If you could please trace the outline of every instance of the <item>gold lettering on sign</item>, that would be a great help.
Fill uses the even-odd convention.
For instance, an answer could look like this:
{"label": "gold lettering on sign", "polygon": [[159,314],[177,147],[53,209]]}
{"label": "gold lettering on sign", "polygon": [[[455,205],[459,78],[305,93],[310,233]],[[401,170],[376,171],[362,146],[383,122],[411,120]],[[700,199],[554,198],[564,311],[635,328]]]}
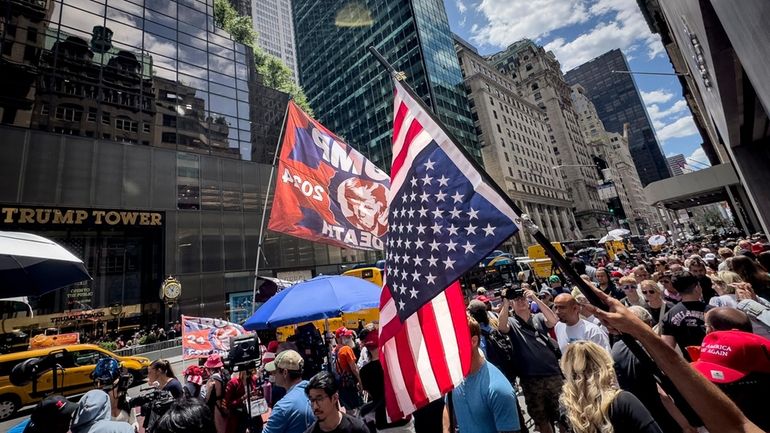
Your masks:
{"label": "gold lettering on sign", "polygon": [[77,210],[76,213],[76,217],[75,224],[82,224],[83,220],[84,222],[88,216],[88,212],[84,210]]}
{"label": "gold lettering on sign", "polygon": [[35,212],[33,209],[23,208],[22,207],[19,218],[19,223],[34,223],[34,218]]}
{"label": "gold lettering on sign", "polygon": [[13,215],[18,212],[18,208],[2,208],[2,211],[5,215],[4,223],[13,223]]}
{"label": "gold lettering on sign", "polygon": [[120,212],[121,218],[124,225],[132,225],[136,224],[137,214],[137,212]]}
{"label": "gold lettering on sign", "polygon": [[51,210],[49,209],[37,209],[36,212],[36,219],[37,223],[41,224],[45,224],[49,222],[51,214]]}
{"label": "gold lettering on sign", "polygon": [[94,211],[93,213],[94,219],[95,217],[94,224],[98,225],[101,224],[102,224],[102,219],[106,211]]}
{"label": "gold lettering on sign", "polygon": [[[53,224],[73,224],[73,211],[71,210],[66,211],[63,215],[59,209],[55,209],[54,212]],[[24,223],[20,217],[19,223]]]}
{"label": "gold lettering on sign", "polygon": [[48,224],[61,225],[101,225],[106,224],[110,225],[137,226],[162,226],[162,213],[154,212],[111,210],[81,209],[33,208],[0,207],[0,224],[37,224],[44,225]]}
{"label": "gold lettering on sign", "polygon": [[110,211],[106,213],[105,217],[105,221],[110,225],[116,225],[119,221],[120,223],[120,216],[118,212],[112,211]]}

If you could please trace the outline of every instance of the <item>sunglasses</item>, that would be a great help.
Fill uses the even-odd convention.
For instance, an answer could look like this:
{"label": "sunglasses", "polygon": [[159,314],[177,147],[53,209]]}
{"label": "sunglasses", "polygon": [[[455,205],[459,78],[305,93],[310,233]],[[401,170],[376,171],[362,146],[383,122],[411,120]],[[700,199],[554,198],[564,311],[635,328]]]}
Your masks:
{"label": "sunglasses", "polygon": [[671,280],[665,279],[661,279],[658,281],[662,284],[670,284],[671,282]]}
{"label": "sunglasses", "polygon": [[654,290],[641,290],[642,294],[653,294],[658,293]]}
{"label": "sunglasses", "polygon": [[628,285],[625,285],[621,286],[621,289],[625,291],[631,290],[635,289],[635,286]]}

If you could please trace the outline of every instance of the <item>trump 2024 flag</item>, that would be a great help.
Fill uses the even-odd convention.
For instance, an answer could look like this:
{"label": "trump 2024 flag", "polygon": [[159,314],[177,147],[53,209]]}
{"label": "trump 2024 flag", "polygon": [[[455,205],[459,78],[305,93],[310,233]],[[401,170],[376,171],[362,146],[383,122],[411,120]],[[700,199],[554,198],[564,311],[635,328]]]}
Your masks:
{"label": "trump 2024 flag", "polygon": [[389,177],[362,155],[300,109],[294,102],[290,100],[288,109],[286,127],[280,153],[274,198],[267,229],[301,238],[348,248],[368,250],[383,250],[383,237],[387,232]]}
{"label": "trump 2024 flag", "polygon": [[461,382],[469,371],[471,344],[464,302],[458,279],[518,230],[517,215],[442,127],[404,85],[396,81],[390,199],[390,228],[386,244],[386,278],[380,302],[380,359],[385,375],[386,407],[389,418],[400,419],[443,395]]}

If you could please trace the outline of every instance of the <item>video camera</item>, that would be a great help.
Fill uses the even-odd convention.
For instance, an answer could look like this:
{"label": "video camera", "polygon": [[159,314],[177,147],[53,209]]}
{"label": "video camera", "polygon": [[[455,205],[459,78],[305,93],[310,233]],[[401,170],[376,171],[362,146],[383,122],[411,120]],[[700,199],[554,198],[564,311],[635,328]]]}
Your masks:
{"label": "video camera", "polygon": [[231,340],[229,353],[227,359],[229,369],[234,372],[256,369],[261,363],[261,356],[258,338],[255,333],[239,337]]}
{"label": "video camera", "polygon": [[168,410],[176,400],[170,392],[157,389],[153,387],[139,389],[142,392],[146,392],[130,400],[130,404],[131,408],[137,407],[141,408],[140,413],[144,418],[143,427],[146,432],[152,432],[157,422]]}
{"label": "video camera", "polygon": [[508,284],[501,294],[504,298],[509,300],[513,300],[524,296],[524,289],[520,285]]}

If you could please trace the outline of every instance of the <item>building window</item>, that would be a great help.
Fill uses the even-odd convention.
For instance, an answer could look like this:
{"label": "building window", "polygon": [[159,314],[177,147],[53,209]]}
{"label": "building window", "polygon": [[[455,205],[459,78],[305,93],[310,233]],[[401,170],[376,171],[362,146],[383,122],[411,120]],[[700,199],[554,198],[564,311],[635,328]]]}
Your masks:
{"label": "building window", "polygon": [[504,152],[504,155],[506,162],[510,162],[509,156],[508,156],[507,152]]}
{"label": "building window", "polygon": [[45,116],[49,114],[49,108],[48,104],[44,104],[46,103],[42,104],[41,103],[40,114],[43,116]]}
{"label": "building window", "polygon": [[97,117],[97,108],[93,107],[90,107],[87,116],[87,121],[90,122],[95,122]]}
{"label": "building window", "polygon": [[115,128],[121,130],[129,132],[137,132],[138,129],[137,122],[131,120],[123,117],[118,117],[120,118],[116,118],[115,124]]}
{"label": "building window", "polygon": [[143,122],[143,130],[145,133],[149,133],[151,129],[151,125],[149,123],[145,122],[144,124]]}
{"label": "building window", "polygon": [[108,125],[112,124],[111,123],[110,117],[110,113],[102,113],[102,123]]}
{"label": "building window", "polygon": [[58,106],[55,115],[56,119],[75,122],[80,121],[82,117],[82,112],[79,108],[64,106]]}
{"label": "building window", "polygon": [[498,116],[495,110],[493,110],[493,113],[494,119],[498,119]]}
{"label": "building window", "polygon": [[177,180],[178,200],[177,205],[178,209],[200,209],[200,161],[198,155],[194,155],[182,153],[177,153]]}

